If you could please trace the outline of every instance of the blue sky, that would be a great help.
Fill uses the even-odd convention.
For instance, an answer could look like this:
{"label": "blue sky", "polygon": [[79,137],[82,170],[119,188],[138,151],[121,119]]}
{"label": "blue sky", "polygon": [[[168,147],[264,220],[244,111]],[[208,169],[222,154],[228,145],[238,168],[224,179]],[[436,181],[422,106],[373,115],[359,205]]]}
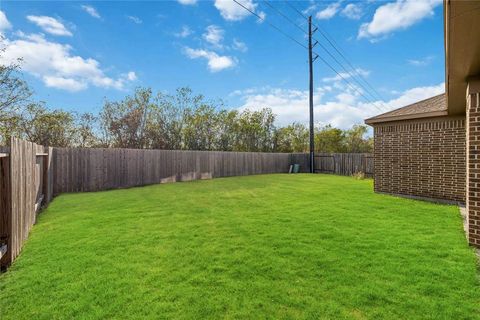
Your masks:
{"label": "blue sky", "polygon": [[[278,124],[308,121],[308,77],[307,50],[272,28],[270,22],[301,43],[306,43],[305,34],[277,13],[281,12],[302,28],[306,28],[306,20],[283,1],[237,0],[265,19],[260,20],[231,0],[199,1],[192,0],[135,2],[89,1],[1,1],[0,5],[0,33],[4,35],[3,46],[5,50],[0,62],[6,63],[22,56],[25,78],[35,91],[37,98],[46,102],[49,107],[78,111],[99,112],[104,99],[119,99],[130,93],[138,86],[149,86],[155,91],[172,92],[179,87],[186,86],[213,99],[222,99],[228,108],[245,109],[271,107],[278,116]],[[315,121],[321,125],[329,123],[345,129],[365,118],[444,92],[443,16],[441,0],[341,1],[291,1],[290,4],[306,15],[312,15],[315,24],[332,39],[356,69],[352,72],[349,66],[319,33],[315,36],[351,73],[346,73],[321,47],[315,50],[349,81],[349,86],[320,60],[315,61]],[[351,75],[361,74],[378,93],[365,86],[357,86]]]}

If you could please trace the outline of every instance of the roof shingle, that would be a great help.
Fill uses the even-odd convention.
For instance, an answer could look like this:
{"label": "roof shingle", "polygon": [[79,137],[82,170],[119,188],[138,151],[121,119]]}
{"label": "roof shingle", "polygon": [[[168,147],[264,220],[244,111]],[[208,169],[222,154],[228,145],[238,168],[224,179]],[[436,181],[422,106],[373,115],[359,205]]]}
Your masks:
{"label": "roof shingle", "polygon": [[441,94],[406,106],[376,116],[365,120],[365,123],[369,124],[393,121],[410,119],[430,117],[448,115],[447,109],[446,94]]}

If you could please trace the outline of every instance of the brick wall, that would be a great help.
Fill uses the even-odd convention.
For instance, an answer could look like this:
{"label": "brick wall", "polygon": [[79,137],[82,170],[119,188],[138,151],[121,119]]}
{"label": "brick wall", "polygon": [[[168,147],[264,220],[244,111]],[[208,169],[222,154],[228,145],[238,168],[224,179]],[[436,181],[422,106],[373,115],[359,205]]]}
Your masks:
{"label": "brick wall", "polygon": [[467,161],[468,174],[467,175],[467,197],[466,201],[468,218],[467,220],[468,224],[467,228],[468,232],[469,243],[478,247],[480,247],[480,93],[471,93],[473,94],[468,94],[467,99],[466,117],[467,121],[467,152],[468,156]]}
{"label": "brick wall", "polygon": [[459,202],[465,202],[466,176],[466,133],[464,117],[440,117],[435,118],[400,121],[374,124],[374,142],[375,191],[387,193],[436,199]]}

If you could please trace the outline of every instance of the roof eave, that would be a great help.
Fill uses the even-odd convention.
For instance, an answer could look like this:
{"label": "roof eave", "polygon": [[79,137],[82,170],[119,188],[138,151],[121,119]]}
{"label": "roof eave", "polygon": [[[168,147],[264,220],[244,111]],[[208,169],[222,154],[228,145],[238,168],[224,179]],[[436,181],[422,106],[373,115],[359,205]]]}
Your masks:
{"label": "roof eave", "polygon": [[478,1],[462,1],[444,0],[444,11],[445,65],[445,75],[448,111],[450,115],[465,114],[466,106],[465,97],[469,77],[474,77],[480,75],[480,37],[476,36],[476,31],[480,29],[480,11],[478,11]]}
{"label": "roof eave", "polygon": [[439,117],[444,116],[448,116],[448,111],[444,110],[446,111],[436,111],[416,114],[400,115],[396,116],[384,117],[379,118],[377,117],[370,118],[365,120],[365,124],[370,125],[381,123],[398,121],[407,120],[421,119],[426,118]]}

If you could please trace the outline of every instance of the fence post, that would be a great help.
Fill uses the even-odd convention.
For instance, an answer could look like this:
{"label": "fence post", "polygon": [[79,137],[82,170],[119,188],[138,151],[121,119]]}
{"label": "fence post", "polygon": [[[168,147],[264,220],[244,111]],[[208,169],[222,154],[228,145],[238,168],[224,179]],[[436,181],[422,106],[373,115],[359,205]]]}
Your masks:
{"label": "fence post", "polygon": [[46,206],[51,201],[52,197],[52,185],[53,181],[52,176],[53,178],[52,169],[52,149],[54,148],[48,147],[44,147],[44,151],[46,155],[44,156],[42,166],[43,182],[42,189],[42,193],[44,197],[43,201],[42,206]]}

